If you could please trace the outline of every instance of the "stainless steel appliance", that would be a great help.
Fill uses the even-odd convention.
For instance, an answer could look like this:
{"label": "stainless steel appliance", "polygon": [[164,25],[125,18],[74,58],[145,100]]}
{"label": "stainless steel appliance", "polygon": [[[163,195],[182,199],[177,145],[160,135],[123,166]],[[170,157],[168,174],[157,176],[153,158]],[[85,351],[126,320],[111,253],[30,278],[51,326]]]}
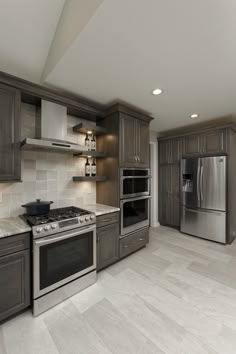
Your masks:
{"label": "stainless steel appliance", "polygon": [[140,196],[145,196],[150,194],[150,178],[151,178],[149,169],[125,168],[121,168],[120,171],[120,199],[129,198]]}
{"label": "stainless steel appliance", "polygon": [[48,215],[36,216],[24,216],[32,227],[33,239],[33,314],[37,315],[92,284],[96,281],[96,219],[95,214],[82,209],[71,207],[51,210]]}
{"label": "stainless steel appliance", "polygon": [[146,196],[138,197],[134,198],[124,199],[120,201],[121,224],[121,235],[125,235],[136,230],[149,226],[150,220],[150,195]]}
{"label": "stainless steel appliance", "polygon": [[182,191],[181,208],[181,231],[185,233],[211,240],[223,243],[226,243],[226,174],[227,156],[216,156],[214,157],[209,157],[182,159],[181,164],[181,187]]}

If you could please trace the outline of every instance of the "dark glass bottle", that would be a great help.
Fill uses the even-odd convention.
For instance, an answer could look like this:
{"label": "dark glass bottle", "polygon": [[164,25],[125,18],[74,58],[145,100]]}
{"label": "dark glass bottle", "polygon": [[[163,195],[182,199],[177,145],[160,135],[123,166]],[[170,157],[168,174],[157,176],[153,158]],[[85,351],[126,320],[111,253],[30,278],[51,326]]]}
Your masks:
{"label": "dark glass bottle", "polygon": [[90,150],[90,141],[88,135],[89,134],[86,134],[85,142],[85,146],[89,149],[87,150]]}
{"label": "dark glass bottle", "polygon": [[85,165],[85,176],[90,176],[90,164],[88,158],[87,159]]}
{"label": "dark glass bottle", "polygon": [[96,141],[94,136],[93,134],[91,141],[91,150],[94,151],[96,150]]}
{"label": "dark glass bottle", "polygon": [[93,162],[91,166],[91,172],[92,176],[96,176],[96,162],[94,158],[93,161]]}

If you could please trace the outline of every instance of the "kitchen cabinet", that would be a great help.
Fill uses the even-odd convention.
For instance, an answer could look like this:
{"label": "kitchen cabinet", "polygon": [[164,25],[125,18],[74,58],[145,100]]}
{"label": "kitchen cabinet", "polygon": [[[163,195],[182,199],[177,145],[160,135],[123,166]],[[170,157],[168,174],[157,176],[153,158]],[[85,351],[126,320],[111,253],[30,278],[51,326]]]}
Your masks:
{"label": "kitchen cabinet", "polygon": [[120,163],[121,167],[149,167],[149,123],[138,119],[128,115],[122,114],[120,118]]}
{"label": "kitchen cabinet", "polygon": [[187,157],[195,156],[199,156],[201,153],[201,135],[197,134],[193,134],[195,135],[190,135],[183,138],[183,155]]}
{"label": "kitchen cabinet", "polygon": [[164,140],[159,142],[159,163],[160,165],[173,164],[178,164],[181,158],[182,154],[182,139],[172,139]]}
{"label": "kitchen cabinet", "polygon": [[179,194],[179,164],[175,164],[171,165],[167,165],[159,167],[159,220],[162,225],[167,225],[175,227],[178,227],[180,223],[179,216],[179,209],[180,205]]}
{"label": "kitchen cabinet", "polygon": [[30,250],[24,248],[29,246],[29,239],[30,235],[27,233],[20,235],[7,237],[0,240],[0,247],[1,251],[0,260],[0,289],[2,289],[0,292],[0,321],[3,321],[27,308],[30,304]]}
{"label": "kitchen cabinet", "polygon": [[225,129],[216,129],[202,133],[190,135],[183,138],[183,155],[187,157],[205,155],[203,156],[212,155],[216,155],[223,154],[227,152],[227,140],[226,142],[227,136]]}
{"label": "kitchen cabinet", "polygon": [[139,230],[124,237],[120,239],[120,258],[121,258],[125,257],[134,252],[144,247],[149,241],[149,228],[144,228],[146,229]]}
{"label": "kitchen cabinet", "polygon": [[107,214],[100,216],[96,217],[97,231],[97,270],[100,270],[115,262],[119,259],[119,226],[118,222],[119,217],[119,213],[113,213],[111,214]]}
{"label": "kitchen cabinet", "polygon": [[20,141],[20,106],[21,104],[20,91],[14,88],[10,87],[6,85],[0,84],[0,182],[7,182],[20,181],[21,175],[21,164]]}

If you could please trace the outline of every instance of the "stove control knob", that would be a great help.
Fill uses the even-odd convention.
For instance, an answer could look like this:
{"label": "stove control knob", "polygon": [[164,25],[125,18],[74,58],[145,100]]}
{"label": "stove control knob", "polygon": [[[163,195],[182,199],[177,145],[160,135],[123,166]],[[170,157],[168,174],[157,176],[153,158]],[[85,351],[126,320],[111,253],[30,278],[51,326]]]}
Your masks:
{"label": "stove control knob", "polygon": [[47,225],[45,227],[44,225],[44,230],[47,231],[51,228],[49,227],[51,226]]}
{"label": "stove control knob", "polygon": [[93,215],[91,215],[90,218],[91,221],[95,219],[95,216]]}
{"label": "stove control knob", "polygon": [[56,229],[57,225],[56,224],[52,224],[51,227],[52,229]]}
{"label": "stove control knob", "polygon": [[37,227],[36,230],[37,233],[41,233],[43,230],[43,228],[41,227]]}
{"label": "stove control knob", "polygon": [[89,221],[90,219],[89,215],[88,217],[87,215],[85,218],[86,221]]}
{"label": "stove control knob", "polygon": [[84,222],[84,218],[82,216],[80,219],[80,223],[83,223]]}

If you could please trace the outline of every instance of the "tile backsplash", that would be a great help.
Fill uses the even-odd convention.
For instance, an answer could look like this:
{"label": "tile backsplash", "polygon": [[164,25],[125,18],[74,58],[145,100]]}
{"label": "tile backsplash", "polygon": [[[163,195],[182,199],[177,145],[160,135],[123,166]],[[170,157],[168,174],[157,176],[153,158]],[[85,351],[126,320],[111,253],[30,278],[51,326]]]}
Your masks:
{"label": "tile backsplash", "polygon": [[[90,182],[73,182],[72,177],[76,175],[84,175],[84,167],[86,160],[82,158],[77,158],[68,153],[48,152],[22,151],[22,159],[21,163],[22,169],[22,183],[4,183],[0,184],[0,217],[16,216],[25,212],[21,205],[39,198],[43,200],[53,200],[52,208],[68,206],[72,205],[79,206],[96,202],[96,183]],[[22,140],[26,137],[35,137],[36,106],[22,103],[21,120],[22,127],[21,132]],[[67,116],[67,140],[76,143],[84,144],[85,135],[74,133],[72,127],[83,120],[71,116]]]}

